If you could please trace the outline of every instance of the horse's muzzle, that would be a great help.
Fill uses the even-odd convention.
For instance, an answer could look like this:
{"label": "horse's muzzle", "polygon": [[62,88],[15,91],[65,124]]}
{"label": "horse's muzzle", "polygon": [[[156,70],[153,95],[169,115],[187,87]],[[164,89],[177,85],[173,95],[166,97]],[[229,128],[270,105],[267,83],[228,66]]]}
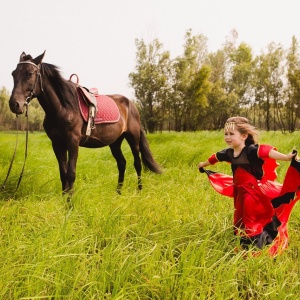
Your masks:
{"label": "horse's muzzle", "polygon": [[10,98],[9,105],[10,109],[13,113],[17,114],[21,114],[24,113],[24,108],[27,104],[27,102],[25,102],[19,103],[18,101],[14,101],[11,99]]}

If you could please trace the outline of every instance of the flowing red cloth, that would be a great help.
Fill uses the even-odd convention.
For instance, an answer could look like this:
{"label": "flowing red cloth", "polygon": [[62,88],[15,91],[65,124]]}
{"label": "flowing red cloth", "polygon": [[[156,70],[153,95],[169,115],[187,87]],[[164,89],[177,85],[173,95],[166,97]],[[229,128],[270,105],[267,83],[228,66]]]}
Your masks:
{"label": "flowing red cloth", "polygon": [[[285,176],[283,184],[270,180],[264,179],[260,181],[242,169],[235,171],[240,173],[235,177],[239,179],[234,182],[232,176],[214,172],[209,170],[202,169],[208,176],[210,183],[217,192],[225,196],[234,197],[235,193],[240,194],[235,201],[235,206],[234,223],[236,227],[242,226],[241,229],[245,230],[248,235],[252,236],[262,231],[263,226],[270,222],[274,214],[282,224],[278,227],[278,233],[276,237],[273,241],[268,250],[271,256],[275,256],[282,252],[288,245],[288,221],[294,206],[300,198],[300,162],[293,158]],[[273,162],[269,164],[264,164],[267,169],[269,165],[269,170],[264,170],[270,174],[276,174],[273,168],[277,165]],[[247,230],[250,227],[254,232]],[[244,222],[241,224],[242,218]]]}
{"label": "flowing red cloth", "polygon": [[[261,188],[264,185],[248,172],[242,168],[238,168],[233,178],[234,192],[234,220],[235,234],[238,235],[239,233],[248,237],[253,237],[263,232],[265,226],[271,222],[274,215],[274,211],[271,202],[272,198],[268,194],[263,192]],[[276,191],[276,196],[278,196],[281,190],[273,190],[273,195]]]}

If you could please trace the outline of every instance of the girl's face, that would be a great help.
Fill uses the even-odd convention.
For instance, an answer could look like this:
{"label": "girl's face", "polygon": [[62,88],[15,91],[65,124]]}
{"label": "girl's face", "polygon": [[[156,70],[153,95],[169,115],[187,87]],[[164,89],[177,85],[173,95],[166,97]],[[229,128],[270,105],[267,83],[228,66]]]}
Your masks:
{"label": "girl's face", "polygon": [[224,139],[229,148],[236,149],[242,149],[245,145],[245,141],[247,138],[247,134],[241,134],[238,130],[228,129],[229,130],[225,130],[224,137]]}

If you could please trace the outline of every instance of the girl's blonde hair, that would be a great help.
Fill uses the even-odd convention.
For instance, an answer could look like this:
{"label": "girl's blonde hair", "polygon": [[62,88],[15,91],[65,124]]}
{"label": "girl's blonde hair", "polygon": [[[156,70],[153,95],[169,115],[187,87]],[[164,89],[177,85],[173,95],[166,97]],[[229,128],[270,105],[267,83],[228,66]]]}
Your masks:
{"label": "girl's blonde hair", "polygon": [[258,132],[256,129],[250,122],[247,118],[243,117],[235,116],[237,117],[232,117],[228,118],[225,124],[225,131],[228,131],[230,128],[234,130],[234,129],[238,130],[241,134],[247,134],[248,136],[245,142],[246,145],[257,144]]}

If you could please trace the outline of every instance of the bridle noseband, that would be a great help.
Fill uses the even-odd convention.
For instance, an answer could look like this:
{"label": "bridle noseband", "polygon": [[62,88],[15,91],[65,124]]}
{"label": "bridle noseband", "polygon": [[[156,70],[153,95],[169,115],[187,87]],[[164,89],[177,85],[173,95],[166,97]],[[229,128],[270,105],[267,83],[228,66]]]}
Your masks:
{"label": "bridle noseband", "polygon": [[36,95],[35,94],[34,95],[35,91],[38,81],[39,77],[40,79],[40,83],[41,91],[43,91],[42,77],[40,71],[40,66],[42,65],[37,65],[34,63],[30,61],[22,61],[24,62],[19,62],[18,65],[23,64],[30,64],[36,67],[37,69],[37,75],[35,83],[33,88],[30,92],[29,96],[26,97],[25,105],[28,106],[30,102]]}

